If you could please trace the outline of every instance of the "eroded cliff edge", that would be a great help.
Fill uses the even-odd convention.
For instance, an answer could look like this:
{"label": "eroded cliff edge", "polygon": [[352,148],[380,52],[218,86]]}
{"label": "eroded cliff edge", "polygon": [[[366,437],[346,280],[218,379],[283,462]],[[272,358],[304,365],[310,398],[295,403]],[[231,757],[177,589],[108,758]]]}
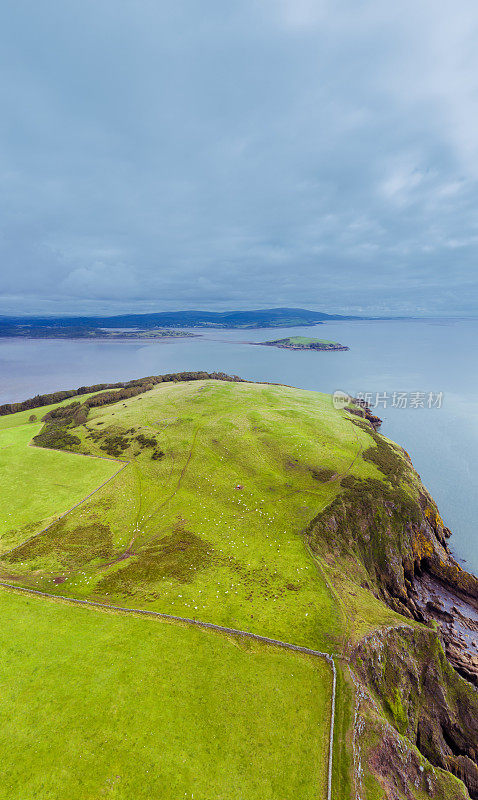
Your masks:
{"label": "eroded cliff edge", "polygon": [[[371,731],[377,708],[392,727],[369,741],[367,763],[389,798],[436,797],[464,797],[458,785],[444,783],[443,770],[463,781],[471,798],[478,797],[478,578],[462,569],[452,556],[447,543],[450,535],[431,496],[422,484],[406,452],[378,434],[376,420],[355,412],[351,422],[369,433],[375,444],[361,455],[376,466],[385,479],[363,479],[350,475],[343,477],[341,494],[307,526],[306,536],[312,552],[329,551],[338,565],[352,577],[359,586],[381,600],[402,617],[403,623],[348,644],[350,663],[358,685],[364,688],[370,702],[368,722]],[[432,775],[413,753],[419,752],[437,770]],[[404,760],[403,742],[412,744],[408,755]]]}

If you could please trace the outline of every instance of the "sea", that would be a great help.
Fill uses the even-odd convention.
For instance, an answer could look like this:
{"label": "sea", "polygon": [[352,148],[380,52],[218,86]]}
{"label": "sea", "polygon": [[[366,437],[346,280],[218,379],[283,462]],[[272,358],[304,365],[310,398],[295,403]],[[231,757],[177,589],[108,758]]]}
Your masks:
{"label": "sea", "polygon": [[[441,515],[453,534],[449,544],[456,559],[468,570],[478,573],[478,368],[478,320],[470,319],[335,321],[309,327],[253,330],[203,330],[198,338],[109,341],[0,339],[0,403],[20,401],[36,394],[101,382],[111,382],[170,372],[191,371],[220,371],[257,381],[275,382],[328,393],[343,392],[366,399],[383,422],[381,432],[401,445],[409,452],[416,468],[438,505]],[[256,343],[294,335],[304,335],[337,341],[349,347],[347,352],[294,351],[252,345]]]}

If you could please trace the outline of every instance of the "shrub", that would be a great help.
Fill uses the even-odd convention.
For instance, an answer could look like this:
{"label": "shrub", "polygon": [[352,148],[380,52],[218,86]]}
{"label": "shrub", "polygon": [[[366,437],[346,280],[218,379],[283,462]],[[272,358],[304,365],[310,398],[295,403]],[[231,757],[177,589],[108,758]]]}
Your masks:
{"label": "shrub", "polygon": [[375,432],[368,431],[374,440],[376,446],[370,447],[363,452],[363,459],[372,463],[379,469],[392,484],[397,484],[404,474],[405,463],[402,455],[399,454],[392,445],[385,440],[381,435]]}
{"label": "shrub", "polygon": [[52,410],[43,416],[42,419],[44,422],[57,419],[68,419],[72,418],[76,410],[80,407],[80,403],[76,401],[72,403],[64,406],[61,406]]}
{"label": "shrub", "polygon": [[80,438],[69,433],[65,425],[56,425],[51,423],[46,425],[40,433],[33,440],[37,446],[61,450],[74,448],[81,444]]}
{"label": "shrub", "polygon": [[139,443],[142,448],[145,447],[156,447],[157,443],[156,439],[152,437],[150,438],[145,437],[143,434],[139,434],[139,435],[135,437],[136,441]]}
{"label": "shrub", "polygon": [[104,440],[104,444],[100,446],[100,449],[106,452],[110,455],[116,458],[120,456],[123,452],[129,445],[129,440],[121,435],[117,435],[113,436],[107,436]]}
{"label": "shrub", "polygon": [[73,419],[74,425],[77,426],[84,425],[87,420],[89,408],[85,405],[81,405],[78,409],[74,414]]}
{"label": "shrub", "polygon": [[319,469],[312,469],[311,472],[313,478],[318,481],[323,482],[327,482],[336,474],[333,470],[325,468]]}

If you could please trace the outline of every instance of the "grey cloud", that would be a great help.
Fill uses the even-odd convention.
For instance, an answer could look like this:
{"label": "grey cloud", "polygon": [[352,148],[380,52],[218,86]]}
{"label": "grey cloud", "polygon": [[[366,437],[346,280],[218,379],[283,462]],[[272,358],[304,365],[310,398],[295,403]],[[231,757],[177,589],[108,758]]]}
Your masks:
{"label": "grey cloud", "polygon": [[17,2],[0,11],[2,127],[0,131],[0,313],[121,310],[184,307],[245,307],[298,304],[337,312],[452,314],[475,314],[477,301],[478,53],[475,48],[478,14],[476,4],[464,0],[406,1],[396,6],[371,0],[358,4],[348,0],[259,0],[157,3],[150,0]]}

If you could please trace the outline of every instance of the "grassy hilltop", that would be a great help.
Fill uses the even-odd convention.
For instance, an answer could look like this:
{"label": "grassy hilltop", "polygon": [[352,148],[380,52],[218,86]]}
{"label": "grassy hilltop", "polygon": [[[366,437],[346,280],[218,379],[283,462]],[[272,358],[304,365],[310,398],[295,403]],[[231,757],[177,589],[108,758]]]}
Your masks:
{"label": "grassy hilltop", "polygon": [[[415,540],[403,532],[423,528],[423,488],[404,451],[375,432],[358,408],[354,414],[333,408],[331,397],[288,387],[212,380],[159,383],[143,393],[89,409],[67,400],[35,411],[36,421],[25,411],[0,418],[0,473],[5,490],[0,496],[0,581],[54,595],[49,599],[0,588],[1,633],[0,710],[7,720],[0,735],[6,779],[0,787],[0,799],[170,798],[193,797],[197,800],[326,798],[332,681],[331,667],[324,659],[181,624],[67,604],[56,595],[135,609],[145,609],[242,630],[334,655],[337,671],[332,797],[348,800],[359,790],[366,800],[385,798],[397,772],[411,784],[396,798],[467,798],[465,787],[443,767],[430,745],[424,757],[405,722],[411,714],[391,681],[367,687],[370,654],[365,644],[378,631],[408,629],[410,659],[420,664],[435,634],[413,619],[401,594]],[[376,503],[375,528],[349,515]],[[455,679],[446,673],[445,695]],[[435,512],[430,500],[427,519]]]}

